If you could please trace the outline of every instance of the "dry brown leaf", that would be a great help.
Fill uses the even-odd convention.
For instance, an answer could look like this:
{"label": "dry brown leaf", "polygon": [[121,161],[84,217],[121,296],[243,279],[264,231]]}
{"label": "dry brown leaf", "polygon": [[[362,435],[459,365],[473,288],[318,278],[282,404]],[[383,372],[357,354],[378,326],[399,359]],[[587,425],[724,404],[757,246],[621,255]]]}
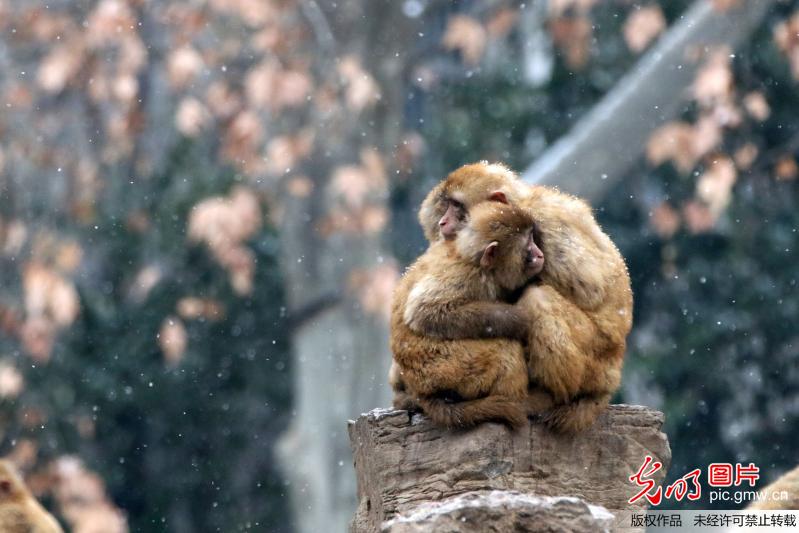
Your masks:
{"label": "dry brown leaf", "polygon": [[286,191],[292,196],[299,198],[304,198],[309,196],[314,190],[314,182],[306,176],[293,176],[286,184]]}
{"label": "dry brown leaf", "polygon": [[347,106],[354,111],[359,111],[375,104],[380,98],[380,92],[378,84],[372,76],[363,67],[359,59],[352,55],[348,55],[339,62],[338,69],[339,74],[342,78],[345,86],[345,98]]}
{"label": "dry brown leaf", "polygon": [[211,321],[218,321],[224,317],[224,307],[219,301],[209,298],[185,297],[178,300],[176,308],[180,316],[187,320],[205,319]]}
{"label": "dry brown leaf", "polygon": [[690,155],[692,159],[685,156],[685,163],[689,164],[692,169],[700,159],[715,149],[721,144],[723,137],[722,127],[718,120],[713,116],[703,114],[699,118],[693,128],[693,134],[692,149]]}
{"label": "dry brown leaf", "polygon": [[23,323],[20,329],[20,340],[25,350],[31,358],[40,363],[46,363],[50,358],[55,339],[56,327],[52,320],[43,316],[33,316],[27,318]]}
{"label": "dry brown leaf", "polygon": [[675,166],[682,172],[688,172],[695,166],[697,159],[694,153],[694,130],[690,124],[683,122],[670,122],[657,129],[651,134],[647,144],[646,152],[648,161],[655,166],[670,160],[674,162]]}
{"label": "dry brown leaf", "polygon": [[391,306],[393,291],[399,279],[399,272],[395,264],[392,262],[379,265],[369,270],[365,269],[356,269],[351,272],[349,278],[349,286],[351,291],[355,293],[363,308],[367,313],[378,316],[388,322],[391,312]]}
{"label": "dry brown leaf", "polygon": [[275,137],[268,143],[266,151],[267,168],[270,173],[277,174],[281,174],[285,173],[296,166],[300,161],[309,155],[313,147],[314,137],[313,130],[309,129],[305,129],[293,135],[286,135]]}
{"label": "dry brown leaf", "polygon": [[254,235],[261,226],[262,218],[259,199],[253,191],[241,186],[236,186],[228,197],[214,197],[206,199],[196,205],[189,216],[188,231],[189,239],[205,243],[214,257],[228,272],[234,291],[241,296],[252,292],[255,269],[255,256],[242,242]]}
{"label": "dry brown leaf", "polygon": [[197,75],[201,72],[205,65],[203,58],[197,50],[188,45],[184,45],[170,52],[167,61],[167,74],[171,85],[175,88],[179,89],[183,88],[193,81]]}
{"label": "dry brown leaf", "polygon": [[139,270],[135,277],[130,289],[131,296],[135,302],[141,303],[146,299],[152,289],[160,282],[163,277],[163,272],[161,268],[155,265],[147,265]]}
{"label": "dry brown leaf", "polygon": [[206,94],[206,101],[213,114],[222,119],[226,119],[234,115],[242,106],[241,97],[223,81],[216,81],[211,84]]}
{"label": "dry brown leaf", "polygon": [[585,14],[589,13],[592,7],[596,4],[598,0],[549,0],[548,4],[550,16],[560,16],[570,10],[580,14]]}
{"label": "dry brown leaf", "polygon": [[313,85],[310,75],[307,71],[295,70],[283,70],[279,78],[275,96],[275,108],[280,109],[287,107],[297,107],[306,104]]}
{"label": "dry brown leaf", "polygon": [[759,151],[756,145],[752,143],[747,143],[737,149],[734,155],[734,159],[737,167],[742,170],[745,171],[749,169],[757,158]]}
{"label": "dry brown leaf", "polygon": [[729,49],[723,47],[710,55],[702,67],[698,71],[692,87],[692,95],[700,104],[710,107],[719,102],[724,102],[731,98],[733,87],[733,77],[730,62],[730,54]]}
{"label": "dry brown leaf", "polygon": [[10,82],[5,88],[3,95],[3,105],[7,107],[29,109],[33,102],[33,94],[30,87],[18,82]]}
{"label": "dry brown leaf", "polygon": [[593,31],[590,19],[586,16],[569,16],[552,19],[549,24],[549,28],[553,41],[564,54],[567,65],[575,69],[580,69],[586,65],[590,56],[590,47]]}
{"label": "dry brown leaf", "polygon": [[365,202],[372,189],[369,173],[362,166],[356,165],[348,165],[335,168],[331,180],[331,189],[335,194],[343,199],[345,204],[351,208],[356,209],[360,208]]}
{"label": "dry brown leaf", "polygon": [[87,469],[79,458],[72,456],[62,456],[52,463],[52,471],[55,482],[52,492],[62,515],[75,533],[129,533],[125,515],[110,502],[102,479],[95,473]]}
{"label": "dry brown leaf", "polygon": [[732,196],[732,190],[737,178],[737,172],[733,162],[728,156],[720,155],[713,158],[698,180],[696,190],[697,197],[702,200],[716,219],[726,208]]}
{"label": "dry brown leaf", "polygon": [[5,225],[3,238],[0,242],[2,246],[2,253],[7,256],[15,256],[19,254],[27,240],[28,236],[28,232],[27,228],[22,221],[14,219],[10,221]]}
{"label": "dry brown leaf", "polygon": [[33,440],[25,438],[17,441],[12,450],[6,458],[10,460],[16,467],[22,470],[26,470],[34,466],[36,462],[38,453],[38,445]]}
{"label": "dry brown leaf", "polygon": [[79,42],[74,40],[70,42],[54,46],[46,56],[40,62],[37,74],[37,82],[44,91],[51,93],[58,93],[64,90],[69,83],[75,79],[83,64],[84,48]]}
{"label": "dry brown leaf", "polygon": [[66,242],[59,244],[56,251],[55,265],[62,273],[70,274],[74,272],[80,264],[83,254],[83,250],[77,241],[66,241]]}
{"label": "dry brown leaf", "polygon": [[191,97],[186,97],[181,100],[176,113],[175,120],[176,128],[184,135],[188,137],[194,137],[198,136],[210,121],[210,113],[198,99]]}
{"label": "dry brown leaf", "polygon": [[222,152],[223,156],[234,162],[245,161],[259,152],[264,139],[265,134],[261,119],[252,111],[246,110],[239,113],[232,121],[225,132],[223,141]]}
{"label": "dry brown leaf", "polygon": [[719,12],[723,12],[733,8],[737,7],[741,4],[741,0],[712,0],[714,9]]}
{"label": "dry brown leaf", "polygon": [[188,335],[182,321],[177,317],[173,316],[169,316],[162,322],[161,327],[157,336],[159,346],[164,356],[166,363],[170,366],[176,366],[181,362],[188,344]]}
{"label": "dry brown leaf", "polygon": [[118,0],[101,0],[91,12],[86,22],[86,34],[89,41],[93,45],[98,45],[117,40],[125,34],[135,32],[137,27],[136,17],[126,1]]}
{"label": "dry brown leaf", "polygon": [[382,231],[386,226],[389,220],[389,212],[383,205],[370,205],[364,207],[359,214],[359,230],[368,235],[376,234]]}
{"label": "dry brown leaf", "polygon": [[624,24],[623,31],[623,35],[628,47],[634,52],[638,53],[644,50],[666,27],[666,20],[660,7],[656,3],[651,5],[637,9],[633,9]]}
{"label": "dry brown leaf", "polygon": [[5,361],[0,363],[0,397],[5,398],[16,398],[22,391],[24,387],[24,380],[22,375],[13,363]]}
{"label": "dry brown leaf", "polygon": [[126,74],[118,77],[114,80],[113,87],[113,94],[116,99],[123,103],[130,104],[135,99],[138,94],[138,82],[136,77],[130,74]]}
{"label": "dry brown leaf", "polygon": [[511,31],[518,21],[518,12],[516,9],[508,7],[502,7],[490,18],[486,25],[487,34],[492,38],[497,39],[504,37]]}
{"label": "dry brown leaf", "polygon": [[695,200],[689,200],[683,207],[683,217],[690,232],[694,234],[702,233],[710,231],[714,226],[717,218],[713,215],[708,207]]}
{"label": "dry brown leaf", "polygon": [[759,121],[765,121],[770,115],[770,108],[764,94],[759,91],[752,91],[745,96],[743,102],[748,113],[754,118]]}
{"label": "dry brown leaf", "polygon": [[219,258],[220,262],[228,271],[231,285],[236,293],[241,296],[247,295],[252,292],[255,272],[255,257],[251,250],[243,246],[235,246],[220,250]]}
{"label": "dry brown leaf", "polygon": [[268,109],[274,107],[275,89],[280,76],[280,67],[276,60],[265,60],[260,63],[247,72],[244,79],[244,89],[248,102],[253,106],[259,109]]}
{"label": "dry brown leaf", "polygon": [[378,190],[382,190],[386,188],[387,184],[387,171],[382,157],[377,149],[373,147],[366,147],[361,150],[360,154],[361,162],[363,167],[369,175],[372,188]]}
{"label": "dry brown leaf", "polygon": [[486,30],[479,21],[469,16],[463,15],[454,15],[449,18],[445,33],[442,39],[442,44],[446,49],[459,51],[465,62],[471,65],[476,66],[480,62],[485,48],[487,35]]}
{"label": "dry brown leaf", "polygon": [[799,168],[793,156],[784,156],[779,160],[775,166],[775,174],[777,179],[783,181],[796,179],[796,178],[799,173]]}
{"label": "dry brown leaf", "polygon": [[681,222],[679,213],[666,202],[663,202],[654,209],[650,218],[650,223],[657,234],[662,238],[669,239],[676,233],[680,226]]}
{"label": "dry brown leaf", "polygon": [[70,325],[78,315],[80,307],[78,295],[72,283],[54,271],[38,263],[29,263],[23,270],[23,286],[26,314],[30,317],[45,317],[52,320],[56,326],[63,327]]}

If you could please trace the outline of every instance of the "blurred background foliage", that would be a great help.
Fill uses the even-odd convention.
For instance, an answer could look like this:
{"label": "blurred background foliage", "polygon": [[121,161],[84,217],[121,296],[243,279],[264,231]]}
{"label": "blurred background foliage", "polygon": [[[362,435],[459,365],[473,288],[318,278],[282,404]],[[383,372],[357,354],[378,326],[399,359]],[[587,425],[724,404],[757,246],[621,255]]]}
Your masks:
{"label": "blurred background foliage", "polygon": [[[21,465],[33,490],[75,531],[210,531],[303,529],[301,511],[318,505],[310,485],[292,481],[291,464],[278,468],[276,441],[298,413],[307,357],[301,345],[321,310],[341,305],[353,318],[383,321],[396,275],[426,247],[415,217],[419,203],[431,186],[456,166],[479,159],[500,160],[522,171],[600,100],[693,2],[552,0],[547,3],[396,1],[397,28],[384,33],[385,47],[371,55],[363,35],[381,35],[377,17],[355,0],[332,7],[302,0],[165,2],[122,0],[36,2],[0,0],[0,412],[3,451]],[[799,413],[797,258],[799,114],[799,1],[779,1],[739,50],[704,50],[693,60],[701,65],[679,116],[653,130],[641,159],[595,205],[598,218],[628,260],[636,297],[635,318],[619,400],[662,408],[674,455],[670,480],[710,462],[756,462],[767,479],[794,465]],[[346,391],[359,388],[352,376],[364,373],[385,398],[384,374],[348,360],[328,353],[334,371],[319,377]],[[337,291],[305,302],[301,295],[318,287],[292,278],[310,263],[331,274]],[[350,465],[344,448],[318,476],[334,478]],[[359,348],[375,358],[386,350],[380,332]],[[297,231],[319,256],[292,247]],[[738,7],[744,0],[713,1],[716,10]],[[359,412],[348,408],[332,422],[337,427]],[[390,73],[403,83],[389,87]]]}

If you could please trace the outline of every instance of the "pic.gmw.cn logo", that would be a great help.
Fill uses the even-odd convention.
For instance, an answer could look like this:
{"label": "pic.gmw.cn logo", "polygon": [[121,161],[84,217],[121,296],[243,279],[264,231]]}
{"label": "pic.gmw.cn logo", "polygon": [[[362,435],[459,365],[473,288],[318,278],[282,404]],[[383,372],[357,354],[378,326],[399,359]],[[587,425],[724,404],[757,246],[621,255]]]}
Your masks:
{"label": "pic.gmw.cn logo", "polygon": [[[630,481],[637,485],[641,490],[627,501],[632,504],[644,497],[652,505],[659,505],[664,498],[679,501],[686,497],[690,502],[701,498],[702,492],[701,477],[702,473],[701,469],[697,468],[687,473],[664,488],[659,486],[651,477],[662,469],[662,463],[647,455],[644,462],[636,473],[629,477]],[[750,487],[754,487],[756,482],[759,478],[760,469],[753,462],[747,465],[726,463],[711,463],[707,468],[707,484],[712,488],[737,487],[747,480]]]}

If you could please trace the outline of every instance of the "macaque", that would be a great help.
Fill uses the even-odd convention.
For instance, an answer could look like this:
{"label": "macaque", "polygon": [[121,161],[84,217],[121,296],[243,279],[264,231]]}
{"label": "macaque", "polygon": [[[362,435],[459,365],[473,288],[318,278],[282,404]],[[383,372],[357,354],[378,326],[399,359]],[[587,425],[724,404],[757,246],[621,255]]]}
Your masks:
{"label": "macaque", "polygon": [[31,494],[14,467],[8,460],[0,460],[0,531],[4,533],[63,533],[62,529],[58,523]]}
{"label": "macaque", "polygon": [[449,427],[471,426],[484,421],[500,421],[515,427],[525,423],[527,414],[528,378],[523,350],[519,342],[508,339],[478,339],[446,340],[414,332],[409,325],[415,315],[430,316],[433,322],[444,322],[451,319],[467,322],[472,329],[484,328],[498,298],[518,289],[539,273],[544,266],[544,256],[534,239],[532,218],[522,209],[497,202],[485,202],[472,208],[469,223],[462,227],[456,238],[435,242],[406,272],[395,291],[391,319],[391,347],[394,357],[390,380],[395,391],[395,407],[410,409],[419,406],[435,423]]}
{"label": "macaque", "polygon": [[766,499],[752,502],[745,508],[748,510],[799,510],[799,467],[796,467],[783,475],[760,491],[765,493]]}
{"label": "macaque", "polygon": [[606,407],[612,395],[619,388],[626,338],[632,326],[632,294],[626,265],[617,248],[597,224],[589,206],[581,200],[545,186],[528,186],[519,181],[514,173],[503,166],[482,162],[458,168],[431,191],[421,206],[419,218],[426,236],[433,243],[453,241],[469,222],[472,210],[485,202],[505,203],[525,209],[535,220],[540,236],[537,240],[547,261],[540,275],[540,283],[527,288],[516,304],[497,302],[481,316],[464,322],[456,312],[452,317],[410,313],[405,322],[417,334],[450,339],[474,339],[500,336],[526,340],[526,353],[531,391],[549,393],[555,406],[540,415],[554,431],[575,432],[589,427]]}

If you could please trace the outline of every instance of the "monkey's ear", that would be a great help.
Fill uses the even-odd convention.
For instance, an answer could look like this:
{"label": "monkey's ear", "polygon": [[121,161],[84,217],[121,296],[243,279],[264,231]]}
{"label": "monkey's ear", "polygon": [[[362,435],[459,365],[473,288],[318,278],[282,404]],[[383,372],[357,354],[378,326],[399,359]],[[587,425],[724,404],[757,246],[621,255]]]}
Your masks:
{"label": "monkey's ear", "polygon": [[493,192],[489,195],[489,199],[493,201],[497,201],[502,203],[507,204],[509,203],[505,194],[503,191],[498,190]]}
{"label": "monkey's ear", "polygon": [[496,258],[498,243],[497,241],[493,241],[488,244],[484,251],[482,256],[480,262],[481,267],[487,269],[492,267]]}

